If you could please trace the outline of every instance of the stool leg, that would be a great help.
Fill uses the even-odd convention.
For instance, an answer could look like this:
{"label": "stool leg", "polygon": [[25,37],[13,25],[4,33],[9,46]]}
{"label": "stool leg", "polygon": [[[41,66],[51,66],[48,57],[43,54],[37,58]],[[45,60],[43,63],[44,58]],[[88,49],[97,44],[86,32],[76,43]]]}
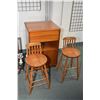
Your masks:
{"label": "stool leg", "polygon": [[61,77],[61,82],[63,82],[67,72],[67,68],[68,58],[66,58],[65,65],[64,66],[64,70]]}
{"label": "stool leg", "polygon": [[50,88],[50,83],[47,71],[46,66],[45,64],[44,67],[44,71],[46,78],[46,79],[48,83],[48,88]]}
{"label": "stool leg", "polygon": [[43,65],[41,68],[43,79],[45,77],[44,72]]}
{"label": "stool leg", "polygon": [[26,62],[26,81],[28,78],[28,66]]}
{"label": "stool leg", "polygon": [[79,63],[78,59],[79,61],[78,57],[76,58],[77,62],[76,60],[77,64],[77,80],[79,77],[79,72],[80,74],[79,70],[80,71],[79,67]]}
{"label": "stool leg", "polygon": [[29,93],[30,95],[32,91],[32,87],[33,77],[33,70],[32,66],[30,72],[30,76],[29,89]]}
{"label": "stool leg", "polygon": [[73,58],[71,58],[71,68],[73,64]]}
{"label": "stool leg", "polygon": [[63,54],[61,54],[61,56],[57,64],[56,68],[58,69],[60,66],[62,62]]}

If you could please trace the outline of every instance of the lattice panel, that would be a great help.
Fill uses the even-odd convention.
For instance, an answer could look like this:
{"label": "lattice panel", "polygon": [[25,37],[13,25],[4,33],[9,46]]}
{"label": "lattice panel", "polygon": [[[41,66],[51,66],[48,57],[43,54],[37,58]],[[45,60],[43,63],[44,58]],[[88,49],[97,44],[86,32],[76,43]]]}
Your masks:
{"label": "lattice panel", "polygon": [[70,32],[83,31],[83,1],[73,1],[72,8],[72,10],[71,17],[69,30]]}
{"label": "lattice panel", "polygon": [[18,11],[40,11],[41,9],[41,1],[39,0],[19,0],[17,1],[18,5],[17,3],[18,9]]}

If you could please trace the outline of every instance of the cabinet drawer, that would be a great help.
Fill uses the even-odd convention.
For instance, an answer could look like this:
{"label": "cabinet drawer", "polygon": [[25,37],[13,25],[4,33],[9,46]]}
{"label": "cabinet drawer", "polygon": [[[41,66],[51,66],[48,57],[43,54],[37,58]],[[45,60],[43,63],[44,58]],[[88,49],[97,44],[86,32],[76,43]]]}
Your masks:
{"label": "cabinet drawer", "polygon": [[40,42],[53,41],[59,40],[59,31],[46,31],[44,32],[35,32],[29,33],[29,36],[30,42]]}

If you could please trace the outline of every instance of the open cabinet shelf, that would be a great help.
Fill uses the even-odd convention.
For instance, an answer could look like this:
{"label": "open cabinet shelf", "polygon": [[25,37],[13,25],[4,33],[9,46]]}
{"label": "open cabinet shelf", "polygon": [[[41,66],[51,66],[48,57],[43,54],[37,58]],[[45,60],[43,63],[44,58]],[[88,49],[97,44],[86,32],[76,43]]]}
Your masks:
{"label": "open cabinet shelf", "polygon": [[58,41],[54,41],[56,42],[46,42],[42,43],[43,52],[44,51],[48,51],[57,50],[58,48]]}

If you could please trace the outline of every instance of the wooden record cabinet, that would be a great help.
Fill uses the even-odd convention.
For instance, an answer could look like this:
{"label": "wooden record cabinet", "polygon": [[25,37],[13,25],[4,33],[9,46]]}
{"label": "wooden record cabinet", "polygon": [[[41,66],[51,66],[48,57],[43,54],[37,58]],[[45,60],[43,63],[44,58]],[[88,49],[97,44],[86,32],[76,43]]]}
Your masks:
{"label": "wooden record cabinet", "polygon": [[39,21],[35,22],[25,22],[25,24],[27,32],[27,42],[31,43],[32,42],[41,42],[43,50],[43,53],[47,56],[48,60],[48,64],[51,66],[52,66],[57,64],[58,52],[59,45],[60,33],[60,28],[55,24],[51,21]]}

